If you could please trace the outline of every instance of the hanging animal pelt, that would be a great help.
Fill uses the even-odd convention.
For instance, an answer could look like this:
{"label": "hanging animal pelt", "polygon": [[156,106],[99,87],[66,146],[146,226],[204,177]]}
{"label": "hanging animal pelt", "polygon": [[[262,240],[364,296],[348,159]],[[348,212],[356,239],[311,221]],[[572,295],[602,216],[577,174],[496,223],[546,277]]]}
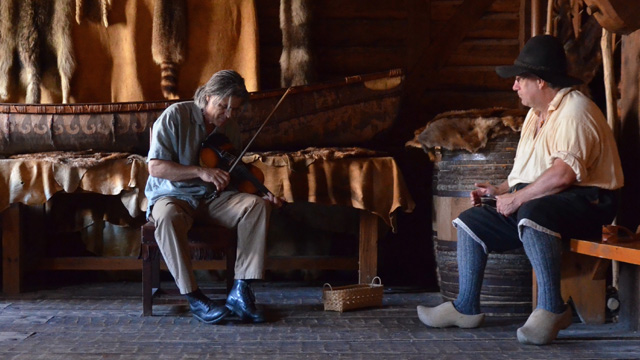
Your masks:
{"label": "hanging animal pelt", "polygon": [[314,80],[312,61],[310,50],[309,37],[310,16],[309,5],[309,0],[281,0],[280,5],[280,26],[282,33],[283,50],[280,58],[281,74],[281,86],[286,87],[307,84]]}
{"label": "hanging animal pelt", "polygon": [[179,64],[183,61],[186,45],[186,4],[184,0],[156,0],[154,6],[152,40],[152,51],[153,59],[161,68],[161,87],[163,95],[166,99],[176,99],[179,97],[177,87],[178,70]]}
{"label": "hanging animal pelt", "polygon": [[40,0],[21,0],[18,7],[17,48],[21,66],[21,79],[26,88],[26,103],[39,103],[41,96],[40,88],[42,80],[42,70],[55,66],[60,79],[63,103],[69,103],[70,82],[75,66],[71,33],[71,23],[69,19],[71,14],[71,0],[56,0],[52,1]]}
{"label": "hanging animal pelt", "polygon": [[0,99],[4,101],[8,99],[9,95],[9,72],[13,62],[15,46],[15,33],[14,14],[15,0],[2,0],[0,3]]}
{"label": "hanging animal pelt", "polygon": [[[112,0],[75,0],[75,18],[77,23],[81,24],[83,17],[95,18],[99,18],[99,20],[105,27],[109,27],[108,14],[111,8]],[[99,16],[93,16],[91,15],[97,12],[94,10],[96,3],[99,5]]]}

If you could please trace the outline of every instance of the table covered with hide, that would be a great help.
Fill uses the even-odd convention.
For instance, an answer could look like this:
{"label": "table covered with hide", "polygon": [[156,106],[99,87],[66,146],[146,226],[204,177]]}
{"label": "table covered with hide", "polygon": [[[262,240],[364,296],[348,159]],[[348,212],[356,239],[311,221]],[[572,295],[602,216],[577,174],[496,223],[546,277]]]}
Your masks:
{"label": "table covered with hide", "polygon": [[[352,263],[360,272],[360,281],[369,282],[377,273],[377,252],[378,218],[395,229],[394,212],[398,209],[410,212],[414,205],[394,159],[386,155],[358,148],[336,149],[321,146],[359,145],[371,141],[376,134],[389,128],[397,115],[403,77],[399,71],[359,76],[335,82],[295,87],[251,149],[261,153],[247,154],[243,160],[255,164],[266,173],[266,186],[291,202],[304,202],[346,206],[361,210],[359,233],[359,260]],[[83,193],[113,196],[130,217],[137,217],[144,213],[146,202],[143,192],[148,174],[144,157],[149,147],[149,130],[153,122],[172,101],[100,104],[46,105],[0,105],[0,209],[2,213],[3,245],[3,292],[19,293],[23,267],[21,260],[25,248],[20,204],[44,205],[56,194],[70,194]],[[285,90],[251,94],[251,99],[239,120],[243,137],[249,139]],[[57,259],[55,263],[41,262],[57,269],[90,270],[140,269],[140,262],[134,258],[114,260],[101,257],[87,259]],[[319,146],[315,149],[287,152],[263,152],[268,149],[299,149],[308,146]],[[339,130],[358,128],[358,132]]]}
{"label": "table covered with hide", "polygon": [[[394,158],[363,149],[315,149],[311,148],[303,151],[288,153],[248,154],[243,160],[260,168],[265,173],[265,185],[278,196],[282,196],[289,202],[308,202],[326,205],[341,205],[360,209],[358,270],[360,281],[367,282],[377,274],[377,258],[378,218],[395,230],[395,212],[400,209],[410,213],[415,206]],[[21,257],[28,246],[21,238],[22,225],[19,204],[34,205],[43,204],[58,192],[73,193],[84,192],[116,196],[132,218],[144,213],[147,202],[144,196],[144,186],[148,175],[144,157],[139,155],[123,153],[93,153],[53,152],[14,156],[0,160],[0,180],[1,184],[0,201],[3,212],[3,286],[5,294],[20,292],[22,270]],[[89,263],[75,259],[53,261],[54,269],[127,269],[140,267],[135,259],[120,259],[118,263],[109,263],[103,258],[91,258]]]}

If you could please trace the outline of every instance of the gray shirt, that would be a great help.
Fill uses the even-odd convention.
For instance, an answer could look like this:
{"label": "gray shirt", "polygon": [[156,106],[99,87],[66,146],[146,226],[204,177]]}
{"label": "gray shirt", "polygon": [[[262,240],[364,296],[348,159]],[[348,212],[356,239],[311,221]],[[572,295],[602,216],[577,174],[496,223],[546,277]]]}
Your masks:
{"label": "gray shirt", "polygon": [[[207,136],[202,110],[192,101],[187,101],[174,104],[168,107],[153,124],[152,137],[147,162],[154,159],[172,161],[184,165],[200,165],[199,154],[202,143]],[[185,181],[171,181],[166,179],[149,176],[146,185],[145,194],[149,202],[147,217],[153,205],[160,198],[170,196],[186,201],[195,209],[198,205],[199,201],[207,194],[216,189],[212,183],[206,183],[200,179],[193,179]],[[216,127],[214,132],[227,135],[236,149],[240,149],[240,134],[238,125],[235,121],[229,120],[221,127]]]}

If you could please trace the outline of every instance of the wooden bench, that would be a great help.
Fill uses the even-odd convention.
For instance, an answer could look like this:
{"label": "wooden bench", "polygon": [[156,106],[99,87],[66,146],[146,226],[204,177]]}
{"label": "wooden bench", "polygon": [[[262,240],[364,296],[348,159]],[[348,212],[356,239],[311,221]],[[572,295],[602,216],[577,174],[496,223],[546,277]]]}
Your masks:
{"label": "wooden bench", "polygon": [[[606,277],[608,268],[612,260],[640,266],[640,241],[603,242],[599,239],[595,240],[570,239],[568,250],[563,253],[561,279],[561,290],[564,300],[572,299],[576,310],[581,320],[588,324],[601,324],[605,322],[606,297]],[[537,298],[537,288],[534,273],[533,290],[533,307],[536,308]]]}

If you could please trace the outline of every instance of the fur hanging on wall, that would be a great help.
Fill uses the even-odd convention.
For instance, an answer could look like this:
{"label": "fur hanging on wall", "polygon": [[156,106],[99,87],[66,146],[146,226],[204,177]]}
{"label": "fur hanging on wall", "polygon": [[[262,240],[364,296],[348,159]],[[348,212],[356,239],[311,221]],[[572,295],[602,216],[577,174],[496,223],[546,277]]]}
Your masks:
{"label": "fur hanging on wall", "polygon": [[17,14],[16,45],[21,65],[21,80],[26,89],[26,103],[39,103],[41,95],[40,87],[42,82],[43,69],[55,66],[59,77],[63,103],[69,103],[70,85],[70,80],[75,68],[75,64],[71,34],[71,0],[40,1],[36,0],[24,0],[18,1]]}
{"label": "fur hanging on wall", "polygon": [[14,18],[14,9],[15,5],[14,1],[8,0],[4,0],[0,2],[0,98],[4,101],[8,99],[9,95],[9,73],[13,60],[15,45],[15,27],[13,22]]}
{"label": "fur hanging on wall", "polygon": [[281,74],[281,86],[286,87],[307,84],[315,80],[312,57],[310,52],[309,35],[310,20],[311,16],[309,9],[310,5],[309,0],[281,0],[280,5],[280,27],[282,31],[282,36],[283,50],[280,58]]}
{"label": "fur hanging on wall", "polygon": [[20,76],[22,84],[26,87],[25,102],[30,103],[39,103],[41,96],[40,88],[44,69],[55,67],[59,79],[63,103],[69,103],[70,81],[75,65],[71,35],[71,23],[69,19],[71,12],[71,0],[40,1],[36,0],[5,0],[0,3],[0,97],[3,101],[9,98],[9,87],[11,80],[11,69],[16,51],[20,62]]}
{"label": "fur hanging on wall", "polygon": [[178,67],[185,57],[187,20],[186,17],[186,4],[184,0],[156,0],[154,4],[153,17],[152,46],[153,61],[161,67],[161,87],[164,97],[168,99],[176,99],[179,97],[177,89]]}
{"label": "fur hanging on wall", "polygon": [[112,4],[112,0],[75,0],[76,14],[75,18],[77,23],[81,24],[83,17],[87,17],[92,18],[91,14],[97,13],[94,10],[97,1],[99,5],[99,20],[105,27],[109,27],[108,14]]}

